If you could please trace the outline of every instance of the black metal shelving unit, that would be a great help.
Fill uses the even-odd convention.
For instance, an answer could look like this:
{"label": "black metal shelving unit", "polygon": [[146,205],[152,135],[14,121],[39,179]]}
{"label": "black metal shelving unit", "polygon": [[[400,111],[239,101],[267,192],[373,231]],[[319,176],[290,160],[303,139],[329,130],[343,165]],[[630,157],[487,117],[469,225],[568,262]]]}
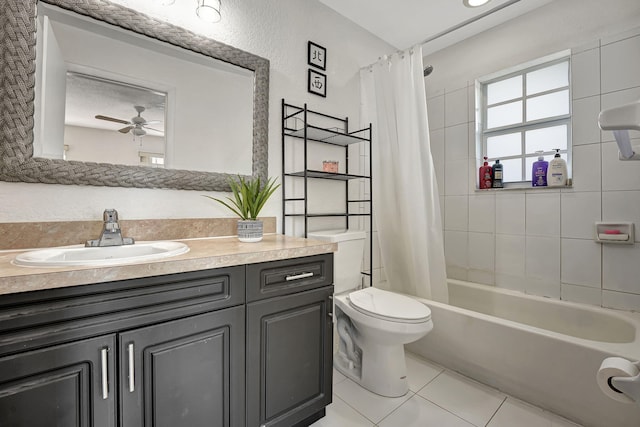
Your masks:
{"label": "black metal shelving unit", "polygon": [[[349,155],[349,148],[355,144],[365,144],[368,148],[368,161],[369,171],[372,171],[371,148],[371,124],[366,128],[350,132],[348,118],[337,117],[308,109],[307,104],[300,106],[289,104],[282,98],[282,159],[283,171],[281,180],[283,199],[282,203],[283,221],[283,233],[286,233],[288,222],[302,218],[304,223],[304,237],[307,237],[309,229],[309,220],[315,218],[344,218],[344,228],[349,230],[352,218],[369,217],[368,231],[369,271],[362,273],[370,277],[373,269],[373,222],[371,217],[373,210],[371,175],[350,174]],[[338,181],[343,182],[345,204],[343,211],[330,213],[311,212],[309,208],[309,181],[314,179]],[[344,148],[345,173],[336,173],[310,169],[308,156],[310,144],[327,144]],[[286,163],[288,138],[296,139],[303,147],[302,170],[289,170]],[[349,199],[349,184],[350,180],[363,180],[368,188],[368,198]],[[289,195],[290,191],[287,178],[303,180],[303,197],[293,197]],[[296,203],[303,203],[302,212],[293,212],[291,206]],[[365,213],[352,211],[351,206],[366,206]],[[324,128],[319,123],[327,124]]]}

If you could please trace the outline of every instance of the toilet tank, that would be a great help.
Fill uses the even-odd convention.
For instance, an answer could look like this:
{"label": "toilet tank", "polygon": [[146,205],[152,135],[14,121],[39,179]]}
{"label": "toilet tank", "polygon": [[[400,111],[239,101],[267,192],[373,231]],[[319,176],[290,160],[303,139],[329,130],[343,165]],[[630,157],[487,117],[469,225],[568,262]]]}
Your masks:
{"label": "toilet tank", "polygon": [[311,239],[330,242],[337,243],[338,249],[334,256],[334,285],[335,293],[340,293],[357,288],[361,283],[361,271],[366,233],[360,230],[345,230],[326,230],[311,232],[308,233],[308,238]]}

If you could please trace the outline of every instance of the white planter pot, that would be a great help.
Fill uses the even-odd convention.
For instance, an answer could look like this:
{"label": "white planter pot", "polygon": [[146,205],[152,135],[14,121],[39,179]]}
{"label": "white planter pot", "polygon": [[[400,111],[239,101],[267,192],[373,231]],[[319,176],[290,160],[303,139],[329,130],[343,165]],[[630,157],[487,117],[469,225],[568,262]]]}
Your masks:
{"label": "white planter pot", "polygon": [[263,220],[239,220],[237,224],[237,228],[238,240],[242,242],[252,243],[253,242],[260,242],[263,238]]}

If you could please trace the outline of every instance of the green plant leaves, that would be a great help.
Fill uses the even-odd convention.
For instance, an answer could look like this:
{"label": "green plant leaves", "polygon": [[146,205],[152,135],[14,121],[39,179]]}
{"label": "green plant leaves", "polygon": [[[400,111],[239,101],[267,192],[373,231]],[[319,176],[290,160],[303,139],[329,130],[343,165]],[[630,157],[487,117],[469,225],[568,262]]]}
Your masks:
{"label": "green plant leaves", "polygon": [[236,214],[243,220],[255,220],[267,201],[280,185],[276,183],[275,178],[269,178],[266,183],[262,185],[260,178],[248,179],[238,175],[237,180],[230,177],[229,182],[232,192],[233,198],[227,197],[227,201],[209,196],[204,196],[222,204]]}

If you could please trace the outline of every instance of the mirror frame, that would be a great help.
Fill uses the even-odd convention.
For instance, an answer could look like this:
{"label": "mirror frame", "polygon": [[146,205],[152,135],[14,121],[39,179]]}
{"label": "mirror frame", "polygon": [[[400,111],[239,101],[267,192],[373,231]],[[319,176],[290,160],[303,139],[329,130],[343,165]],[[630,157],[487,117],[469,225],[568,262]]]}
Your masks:
{"label": "mirror frame", "polygon": [[0,56],[5,64],[0,72],[0,181],[18,182],[146,188],[163,188],[206,191],[230,191],[227,173],[164,169],[33,157],[36,48],[36,3],[42,1],[112,25],[254,71],[253,117],[253,145],[252,176],[266,181],[268,174],[268,146],[269,60],[194,33],[105,0],[5,0],[5,10],[0,15]]}

